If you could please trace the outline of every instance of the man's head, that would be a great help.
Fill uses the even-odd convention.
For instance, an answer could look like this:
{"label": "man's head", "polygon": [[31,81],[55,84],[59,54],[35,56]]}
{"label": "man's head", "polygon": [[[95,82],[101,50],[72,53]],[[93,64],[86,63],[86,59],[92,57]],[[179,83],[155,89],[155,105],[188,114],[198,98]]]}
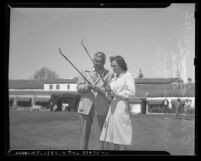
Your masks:
{"label": "man's head", "polygon": [[93,61],[95,70],[97,70],[102,69],[106,61],[106,57],[104,53],[102,52],[98,52],[94,54]]}

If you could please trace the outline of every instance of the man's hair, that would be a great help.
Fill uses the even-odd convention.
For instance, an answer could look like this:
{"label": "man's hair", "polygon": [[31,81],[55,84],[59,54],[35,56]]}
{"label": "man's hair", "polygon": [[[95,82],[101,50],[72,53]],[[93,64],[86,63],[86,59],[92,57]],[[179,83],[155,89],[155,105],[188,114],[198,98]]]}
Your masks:
{"label": "man's hair", "polygon": [[106,61],[106,57],[104,53],[102,52],[96,52],[94,55],[93,59],[97,56],[102,58],[104,60],[104,64]]}
{"label": "man's hair", "polygon": [[111,56],[110,59],[111,64],[113,62],[111,61],[116,61],[122,70],[127,71],[127,65],[123,57],[118,55],[119,56]]}

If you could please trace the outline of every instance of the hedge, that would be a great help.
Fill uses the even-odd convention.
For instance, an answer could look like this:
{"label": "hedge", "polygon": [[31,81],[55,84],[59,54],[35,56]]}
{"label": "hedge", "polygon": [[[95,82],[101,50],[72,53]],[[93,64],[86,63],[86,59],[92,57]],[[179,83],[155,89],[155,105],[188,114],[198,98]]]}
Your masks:
{"label": "hedge", "polygon": [[57,105],[58,107],[56,111],[61,111],[62,109],[62,104],[64,103],[68,103],[69,105],[70,112],[71,111],[77,111],[78,106],[81,96],[79,93],[66,93],[62,94],[52,94],[50,100],[50,105],[49,107],[52,112],[53,110],[54,105]]}
{"label": "hedge", "polygon": [[148,108],[148,112],[151,113],[164,113],[164,109],[157,106],[156,107]]}

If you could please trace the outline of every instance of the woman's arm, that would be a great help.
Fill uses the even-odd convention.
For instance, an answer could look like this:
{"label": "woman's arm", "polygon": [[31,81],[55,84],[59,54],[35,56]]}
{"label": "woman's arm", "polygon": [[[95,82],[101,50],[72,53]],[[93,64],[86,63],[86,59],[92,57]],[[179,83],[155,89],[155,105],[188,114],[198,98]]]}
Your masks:
{"label": "woman's arm", "polygon": [[115,96],[113,97],[119,97],[127,99],[132,98],[134,95],[135,97],[135,84],[133,76],[129,73],[129,75],[128,73],[125,79],[125,84],[124,89],[117,93],[114,92],[114,90],[111,94]]}

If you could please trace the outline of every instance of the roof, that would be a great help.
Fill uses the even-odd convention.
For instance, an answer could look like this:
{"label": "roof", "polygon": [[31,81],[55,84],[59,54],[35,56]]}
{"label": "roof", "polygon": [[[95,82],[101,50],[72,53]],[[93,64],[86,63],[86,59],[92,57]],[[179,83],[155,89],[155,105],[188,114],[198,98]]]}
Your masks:
{"label": "roof", "polygon": [[79,78],[75,77],[71,79],[56,79],[44,80],[44,83],[47,84],[53,84],[51,83],[56,84],[58,83],[60,84],[64,83],[62,84],[69,83],[77,83],[78,79]]}
{"label": "roof", "polygon": [[79,78],[75,78],[71,79],[60,79],[44,80],[26,80],[22,79],[14,80],[9,80],[9,89],[43,89],[43,85],[46,84],[58,84],[73,83],[77,83],[78,79]]}
{"label": "roof", "polygon": [[195,95],[195,84],[193,83],[189,84],[186,84],[188,85],[182,84],[136,84],[136,96],[139,97],[145,97],[145,94],[148,93],[149,93],[149,97],[183,97],[187,96],[190,97],[194,97]]}
{"label": "roof", "polygon": [[138,84],[168,84],[177,82],[180,80],[177,78],[135,78],[135,83]]}
{"label": "roof", "polygon": [[59,94],[64,94],[68,93],[73,94],[77,94],[77,92],[75,91],[21,91],[17,90],[19,91],[9,91],[9,95],[44,95]]}

